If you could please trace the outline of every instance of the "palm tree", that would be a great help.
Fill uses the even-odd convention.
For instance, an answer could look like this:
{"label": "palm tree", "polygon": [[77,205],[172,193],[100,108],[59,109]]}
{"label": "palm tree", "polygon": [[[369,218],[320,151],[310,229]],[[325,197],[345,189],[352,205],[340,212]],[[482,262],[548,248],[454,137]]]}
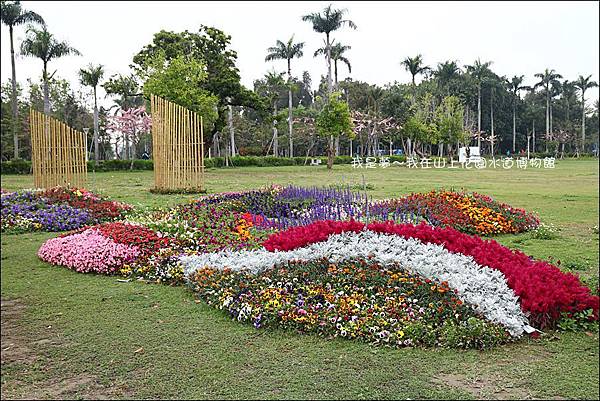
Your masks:
{"label": "palm tree", "polygon": [[412,76],[412,80],[413,90],[416,86],[415,79],[416,75],[424,73],[430,70],[430,67],[423,64],[423,59],[421,54],[416,55],[418,56],[412,57],[408,57],[404,59],[401,63],[405,68]]}
{"label": "palm tree", "polygon": [[458,77],[460,73],[460,69],[455,61],[446,61],[440,64],[439,62],[436,70],[434,74],[438,82],[439,87],[446,90],[446,95],[449,95],[450,91],[450,83]]}
{"label": "palm tree", "polygon": [[94,132],[93,136],[94,140],[94,151],[95,161],[97,164],[99,159],[98,134],[99,129],[97,99],[97,87],[104,74],[104,70],[102,65],[95,66],[90,63],[87,69],[80,69],[79,73],[80,75],[80,81],[82,85],[93,87],[94,101]]}
{"label": "palm tree", "polygon": [[353,21],[342,19],[347,12],[347,9],[333,9],[331,4],[320,13],[313,13],[303,16],[302,20],[312,23],[313,27],[313,30],[319,33],[325,33],[326,37],[326,56],[328,71],[327,79],[328,87],[328,95],[332,94],[331,54],[332,49],[331,47],[330,36],[331,32],[335,31],[346,25],[353,29],[357,28]]}
{"label": "palm tree", "polygon": [[491,74],[491,70],[489,68],[492,63],[491,61],[486,62],[482,63],[478,58],[473,65],[466,65],[467,71],[474,79],[476,83],[478,92],[478,145],[480,148],[481,142],[481,90],[483,83],[485,83]]}
{"label": "palm tree", "polygon": [[44,27],[40,30],[30,27],[27,32],[28,36],[21,44],[21,54],[27,56],[33,56],[41,59],[43,63],[44,101],[44,112],[47,116],[50,112],[49,93],[48,81],[53,77],[55,72],[50,77],[48,74],[48,63],[54,59],[69,55],[82,55],[79,51],[72,47],[66,42],[60,42]]}
{"label": "palm tree", "polygon": [[561,101],[565,104],[566,108],[566,115],[565,117],[568,124],[570,124],[571,120],[570,115],[570,109],[574,99],[576,103],[576,96],[577,88],[574,82],[566,80],[561,84]]}
{"label": "palm tree", "polygon": [[12,95],[11,99],[12,105],[12,126],[14,149],[14,159],[19,158],[19,149],[17,129],[18,125],[17,82],[16,81],[16,72],[14,52],[13,34],[13,30],[15,26],[21,25],[32,22],[41,24],[45,23],[41,16],[34,12],[22,9],[19,1],[10,2],[0,1],[0,21],[9,28],[9,32],[11,55],[12,79]]}
{"label": "palm tree", "polygon": [[[333,60],[334,68],[334,86],[337,90],[338,84],[338,61],[343,62],[347,67],[350,74],[351,72],[351,65],[348,59],[343,55],[346,51],[351,49],[351,46],[343,45],[338,42],[334,42],[331,47],[331,59]],[[322,55],[326,56],[327,52],[327,47],[325,46],[318,49],[314,52],[314,56]]]}
{"label": "palm tree", "polygon": [[513,96],[512,102],[513,114],[513,131],[512,152],[515,153],[516,149],[516,105],[519,98],[519,92],[522,90],[527,90],[531,87],[521,85],[523,84],[524,74],[519,76],[513,76],[511,80],[506,80],[506,84],[507,90],[511,92]]}
{"label": "palm tree", "polygon": [[549,138],[551,129],[550,116],[550,110],[551,86],[558,83],[558,79],[562,78],[561,74],[556,73],[554,69],[545,69],[544,72],[535,74],[535,77],[540,78],[540,81],[534,85],[534,88],[543,87],[545,92],[546,98],[546,137]]}
{"label": "palm tree", "polygon": [[279,73],[273,70],[264,75],[265,94],[273,106],[273,136],[272,140],[273,146],[273,156],[278,157],[278,136],[277,121],[276,117],[278,112],[277,107],[281,88],[286,85],[282,77],[284,73]]}
{"label": "palm tree", "polygon": [[581,91],[582,111],[582,124],[581,133],[582,151],[585,152],[585,120],[586,116],[585,103],[585,94],[586,90],[594,87],[598,87],[598,83],[594,81],[591,81],[591,75],[584,77],[580,75],[574,85]]}
{"label": "palm tree", "polygon": [[293,149],[292,128],[293,124],[292,107],[292,86],[291,63],[292,58],[299,58],[303,56],[303,52],[304,42],[293,43],[293,34],[286,44],[279,40],[277,40],[275,47],[271,47],[267,49],[268,53],[264,61],[283,60],[287,60],[288,84],[288,116],[289,138],[289,156],[293,158]]}

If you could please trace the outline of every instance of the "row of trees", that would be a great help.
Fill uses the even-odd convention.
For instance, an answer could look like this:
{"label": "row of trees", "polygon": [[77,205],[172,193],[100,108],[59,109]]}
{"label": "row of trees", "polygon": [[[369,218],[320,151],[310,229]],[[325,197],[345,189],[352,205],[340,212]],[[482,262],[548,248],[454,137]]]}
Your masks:
{"label": "row of trees", "polygon": [[[48,71],[49,63],[58,57],[81,54],[65,42],[57,41],[48,31],[41,16],[22,9],[19,2],[2,2],[2,22],[9,27],[13,68],[10,86],[2,85],[2,157],[29,157],[25,118],[28,105],[37,105],[40,84],[29,81],[29,99],[24,99],[17,84],[12,39],[13,27],[27,23],[41,27],[28,26],[27,37],[20,46],[21,53],[42,60],[41,94],[44,111],[80,129],[88,126],[92,117],[94,129],[89,141],[96,158],[118,157],[133,158],[149,148],[147,128],[147,114],[142,112],[152,92],[204,115],[206,147],[212,155],[225,157],[241,154],[306,155],[329,154],[331,163],[335,154],[377,155],[401,147],[406,153],[426,155],[453,155],[460,145],[479,144],[487,153],[528,151],[588,152],[598,143],[598,102],[590,115],[585,103],[586,90],[598,85],[587,75],[570,82],[550,68],[536,75],[539,81],[534,87],[523,86],[524,76],[504,77],[494,72],[491,61],[478,61],[462,66],[455,60],[444,61],[433,67],[426,65],[421,55],[404,59],[399,65],[412,75],[409,83],[394,82],[381,87],[349,78],[338,82],[338,63],[343,63],[351,73],[351,63],[347,55],[350,46],[333,40],[332,34],[345,27],[357,30],[356,24],[345,18],[347,11],[329,8],[301,17],[324,37],[324,45],[312,54],[325,57],[327,69],[314,91],[311,77],[306,71],[296,77],[292,68],[294,60],[304,56],[305,44],[292,36],[287,41],[279,40],[266,51],[265,62],[283,60],[288,64],[285,71],[271,70],[255,81],[252,91],[241,85],[236,52],[230,48],[230,36],[213,27],[201,26],[197,32],[160,32],[133,57],[130,73],[114,75],[105,80],[103,66],[91,64],[80,71],[80,83],[92,89],[94,117],[87,112],[85,93],[74,93],[67,82]],[[97,88],[101,85],[116,104],[108,110],[97,106]],[[137,119],[124,124],[124,118]],[[127,131],[121,127],[139,127]],[[281,148],[280,141],[289,145]]]}

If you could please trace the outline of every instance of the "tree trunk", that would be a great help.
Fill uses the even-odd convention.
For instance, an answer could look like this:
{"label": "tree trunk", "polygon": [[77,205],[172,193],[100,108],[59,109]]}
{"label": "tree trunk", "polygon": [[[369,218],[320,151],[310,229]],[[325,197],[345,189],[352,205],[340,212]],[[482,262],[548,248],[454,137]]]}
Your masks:
{"label": "tree trunk", "polygon": [[14,54],[13,37],[13,27],[9,26],[11,53],[12,79],[12,118],[13,116],[12,125],[13,140],[14,150],[14,158],[17,159],[19,158],[19,152],[18,129],[18,103],[17,94],[16,71]]}
{"label": "tree trunk", "polygon": [[535,119],[533,122],[532,143],[532,147],[534,154],[536,151],[536,138],[535,123]]}
{"label": "tree trunk", "polygon": [[289,149],[289,157],[293,157],[293,140],[292,136],[293,126],[293,119],[292,110],[293,104],[291,84],[292,83],[291,68],[291,62],[288,58],[288,86],[289,84],[288,93],[288,117]]}
{"label": "tree trunk", "polygon": [[552,133],[552,106],[550,102],[549,113],[549,130],[547,134],[546,133],[545,144],[545,152],[548,153],[548,142],[550,139],[550,133]]}
{"label": "tree trunk", "polygon": [[99,146],[98,142],[99,128],[97,100],[97,90],[95,85],[94,87],[94,133],[93,137],[94,145],[94,149],[95,163],[98,164],[99,158]]}
{"label": "tree trunk", "polygon": [[329,140],[328,159],[327,165],[327,169],[331,170],[333,165],[333,161],[334,157],[333,158],[334,151],[334,147],[333,149],[334,143],[334,139],[333,135],[331,135]]}
{"label": "tree trunk", "polygon": [[132,171],[133,170],[135,157],[137,141],[135,138],[137,138],[137,133],[134,127],[133,134],[131,139],[130,156],[130,171]]}
{"label": "tree trunk", "polygon": [[585,110],[585,99],[584,94],[585,96],[585,90],[582,90],[582,128],[581,133],[582,131],[581,140],[581,150],[585,155],[585,121],[586,117]]}
{"label": "tree trunk", "polygon": [[230,136],[230,144],[231,146],[230,153],[233,158],[236,154],[235,145],[235,139],[233,123],[233,112],[232,105],[228,105],[228,125]]}
{"label": "tree trunk", "polygon": [[478,140],[477,138],[478,147],[481,147],[481,84],[478,84]]}
{"label": "tree trunk", "polygon": [[338,73],[337,64],[337,60],[334,60],[334,70],[335,86],[335,90],[337,90],[338,86]]}
{"label": "tree trunk", "polygon": [[327,60],[328,74],[327,78],[328,82],[328,95],[331,95],[332,91],[332,81],[331,60],[331,50],[329,33],[326,33],[326,46]]}
{"label": "tree trunk", "polygon": [[274,103],[274,108],[273,115],[274,119],[273,124],[273,155],[274,157],[278,157],[278,137],[277,122],[275,118],[277,114],[277,109],[276,100]]}
{"label": "tree trunk", "polygon": [[513,103],[513,133],[512,150],[513,154],[515,153],[516,149],[516,103],[517,102]]}
{"label": "tree trunk", "polygon": [[494,111],[493,102],[494,98],[493,94],[494,92],[493,87],[490,92],[490,99],[491,115],[490,113],[491,119],[491,137],[490,135],[491,150],[492,158],[494,155],[494,138],[495,140],[494,131]]}
{"label": "tree trunk", "polygon": [[550,132],[550,88],[546,87],[546,138]]}
{"label": "tree trunk", "polygon": [[48,82],[47,68],[47,64],[45,63],[44,62],[43,71],[43,81],[44,103],[44,114],[49,115],[50,113],[49,91]]}

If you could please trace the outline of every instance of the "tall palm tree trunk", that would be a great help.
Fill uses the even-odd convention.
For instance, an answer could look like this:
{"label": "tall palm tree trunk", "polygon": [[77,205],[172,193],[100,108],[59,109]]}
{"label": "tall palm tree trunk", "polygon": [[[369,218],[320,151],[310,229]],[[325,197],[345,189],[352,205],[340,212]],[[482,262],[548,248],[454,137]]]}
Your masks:
{"label": "tall palm tree trunk", "polygon": [[292,108],[293,104],[291,84],[292,84],[291,65],[290,59],[288,59],[288,86],[289,84],[288,93],[288,114],[289,148],[289,157],[293,157],[293,139],[292,135],[293,129],[293,123]]}
{"label": "tall palm tree trunk", "polygon": [[97,100],[97,90],[95,86],[94,87],[94,139],[93,137],[94,143],[94,151],[95,163],[98,164],[99,158],[99,146],[98,142],[99,128]]}
{"label": "tall palm tree trunk", "polygon": [[48,76],[47,71],[47,67],[46,63],[44,63],[43,70],[43,81],[44,103],[44,114],[49,115],[50,113],[49,89]]}
{"label": "tall palm tree trunk", "polygon": [[536,151],[536,137],[535,124],[535,120],[533,120],[532,140],[532,147],[534,154]]}
{"label": "tall palm tree trunk", "polygon": [[585,90],[582,90],[582,128],[581,133],[582,131],[581,140],[581,147],[582,153],[585,153],[585,121],[586,117],[585,110],[585,99],[584,94],[585,96]]}
{"label": "tall palm tree trunk", "polygon": [[515,153],[516,149],[516,102],[513,102],[513,131],[512,150],[513,154]]}
{"label": "tall palm tree trunk", "polygon": [[9,28],[10,39],[11,53],[12,79],[12,114],[13,118],[12,123],[12,127],[14,150],[14,158],[18,160],[19,156],[18,129],[18,113],[17,94],[16,71],[14,52],[13,37],[13,28],[11,25]]}
{"label": "tall palm tree trunk", "polygon": [[491,150],[492,158],[494,155],[494,138],[495,140],[494,133],[494,111],[493,102],[494,98],[493,94],[494,92],[493,87],[490,92],[490,105],[491,111],[490,109],[491,123],[491,135],[490,139],[491,145]]}
{"label": "tall palm tree trunk", "polygon": [[327,76],[328,82],[328,95],[331,95],[332,91],[332,84],[331,53],[331,49],[329,33],[326,33],[326,37],[327,57],[328,77]]}
{"label": "tall palm tree trunk", "polygon": [[334,60],[334,79],[335,77],[334,84],[335,90],[339,89],[338,88],[338,73],[337,64],[337,60]]}
{"label": "tall palm tree trunk", "polygon": [[481,146],[481,86],[479,83],[478,88],[478,137],[477,141],[479,149]]}
{"label": "tall palm tree trunk", "polygon": [[550,95],[549,88],[546,88],[546,134],[547,136],[550,132]]}
{"label": "tall palm tree trunk", "polygon": [[278,156],[278,137],[277,122],[275,118],[277,114],[277,105],[275,100],[274,104],[274,108],[273,115],[274,118],[273,123],[273,156],[276,157]]}

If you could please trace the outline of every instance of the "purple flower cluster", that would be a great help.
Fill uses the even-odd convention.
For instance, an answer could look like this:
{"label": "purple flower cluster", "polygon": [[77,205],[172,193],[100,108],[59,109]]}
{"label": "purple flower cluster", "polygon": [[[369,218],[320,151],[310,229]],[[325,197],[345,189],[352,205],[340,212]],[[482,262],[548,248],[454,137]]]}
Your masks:
{"label": "purple flower cluster", "polygon": [[203,204],[228,203],[233,210],[250,213],[253,217],[253,222],[256,227],[262,227],[284,229],[289,227],[306,225],[316,221],[325,220],[340,221],[354,219],[367,222],[376,220],[381,221],[391,220],[395,222],[416,223],[427,219],[427,214],[410,208],[400,203],[387,203],[374,200],[366,194],[351,190],[349,187],[345,189],[334,188],[302,187],[292,185],[284,187],[273,187],[267,189],[207,196],[197,201]]}
{"label": "purple flower cluster", "polygon": [[29,191],[11,193],[6,195],[2,195],[1,202],[1,209],[2,231],[13,231],[18,232],[35,230],[52,231],[62,231],[76,229],[83,226],[97,223],[87,210],[74,208],[65,204],[50,204],[48,200],[38,196],[36,193]]}

